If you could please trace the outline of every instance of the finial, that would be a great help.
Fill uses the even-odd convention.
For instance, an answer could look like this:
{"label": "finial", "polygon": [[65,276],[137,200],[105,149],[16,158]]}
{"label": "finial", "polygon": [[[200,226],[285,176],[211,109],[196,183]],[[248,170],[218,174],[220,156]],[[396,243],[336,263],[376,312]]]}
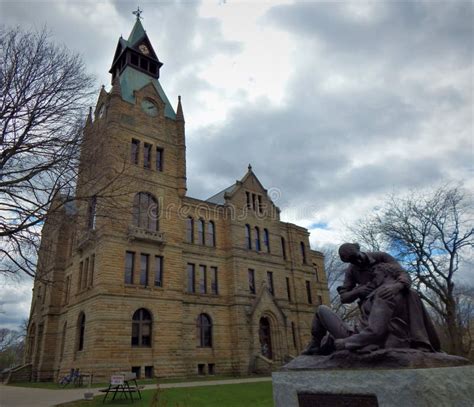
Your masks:
{"label": "finial", "polygon": [[136,15],[136,19],[138,20],[142,19],[141,15],[143,11],[143,10],[140,9],[138,5],[136,10],[131,13],[134,15]]}
{"label": "finial", "polygon": [[93,112],[92,114],[92,108],[90,105],[89,110],[89,112],[87,116],[85,125],[87,126],[91,124],[93,120],[92,117]]}
{"label": "finial", "polygon": [[249,162],[248,169],[250,172],[252,169],[252,167],[250,163]]}
{"label": "finial", "polygon": [[177,120],[180,121],[184,122],[184,116],[181,101],[181,96],[178,96],[178,103],[176,115]]}

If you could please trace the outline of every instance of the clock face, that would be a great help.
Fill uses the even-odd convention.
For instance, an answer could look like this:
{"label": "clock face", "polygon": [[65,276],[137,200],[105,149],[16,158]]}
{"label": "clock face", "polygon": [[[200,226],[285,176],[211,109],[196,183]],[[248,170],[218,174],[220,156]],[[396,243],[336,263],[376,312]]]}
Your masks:
{"label": "clock face", "polygon": [[158,109],[156,105],[151,101],[147,99],[146,99],[142,101],[141,105],[142,109],[146,114],[150,116],[155,117],[158,115]]}
{"label": "clock face", "polygon": [[145,44],[141,44],[139,47],[139,49],[143,54],[148,55],[149,53],[149,51],[146,45]]}
{"label": "clock face", "polygon": [[106,108],[105,109],[105,104],[102,104],[99,110],[99,111],[98,115],[100,119],[104,117]]}

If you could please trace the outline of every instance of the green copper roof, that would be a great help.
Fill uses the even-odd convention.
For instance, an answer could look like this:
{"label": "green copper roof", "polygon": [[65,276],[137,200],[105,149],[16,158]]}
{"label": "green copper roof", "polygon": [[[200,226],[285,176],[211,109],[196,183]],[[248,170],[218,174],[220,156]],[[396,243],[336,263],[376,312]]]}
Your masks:
{"label": "green copper roof", "polygon": [[176,115],[169,101],[158,80],[153,78],[146,74],[127,66],[120,75],[120,83],[122,99],[131,103],[135,103],[136,101],[133,92],[142,88],[151,82],[154,86],[161,99],[165,104],[165,116],[176,121]]}
{"label": "green copper roof", "polygon": [[131,32],[127,41],[131,46],[135,45],[135,43],[145,35],[145,31],[140,21],[140,19],[137,19]]}

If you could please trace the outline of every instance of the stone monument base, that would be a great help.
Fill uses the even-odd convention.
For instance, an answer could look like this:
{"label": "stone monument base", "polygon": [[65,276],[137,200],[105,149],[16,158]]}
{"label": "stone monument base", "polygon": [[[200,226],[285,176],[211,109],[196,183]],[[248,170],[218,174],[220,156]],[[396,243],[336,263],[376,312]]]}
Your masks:
{"label": "stone monument base", "polygon": [[272,375],[275,407],[399,407],[472,407],[474,403],[474,366],[466,359],[440,353],[429,353],[412,350],[396,350],[392,349],[363,354],[343,351],[327,356],[299,356]]}
{"label": "stone monument base", "polygon": [[472,407],[474,402],[474,366],[450,367],[419,369],[368,370],[364,369],[350,370],[322,370],[280,371],[272,373],[274,405],[276,407],[382,407],[400,406],[421,407]]}

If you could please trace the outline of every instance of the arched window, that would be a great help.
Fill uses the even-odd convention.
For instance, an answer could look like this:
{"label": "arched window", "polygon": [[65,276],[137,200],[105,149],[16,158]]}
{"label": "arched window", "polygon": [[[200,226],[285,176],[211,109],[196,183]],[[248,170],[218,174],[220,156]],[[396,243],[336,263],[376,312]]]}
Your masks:
{"label": "arched window", "polygon": [[77,329],[78,331],[77,348],[78,351],[82,351],[84,349],[85,331],[85,325],[86,321],[85,314],[81,312],[78,319],[78,324]]}
{"label": "arched window", "polygon": [[302,263],[305,264],[307,263],[306,259],[306,255],[305,246],[304,242],[300,242],[301,255],[302,259]]}
{"label": "arched window", "polygon": [[132,332],[131,345],[137,347],[141,346],[146,347],[150,347],[151,345],[152,319],[149,311],[143,308],[136,310],[133,316],[132,321]]}
{"label": "arched window", "polygon": [[197,325],[198,342],[200,347],[212,347],[212,320],[208,315],[203,313],[198,316]]}
{"label": "arched window", "polygon": [[246,246],[247,249],[251,249],[252,247],[251,230],[250,225],[246,224],[245,226],[245,230]]}
{"label": "arched window", "polygon": [[152,231],[158,231],[158,215],[159,213],[157,200],[150,193],[141,192],[135,195],[133,207],[133,225],[140,228],[145,229]]}
{"label": "arched window", "polygon": [[210,221],[207,226],[207,244],[210,246],[214,247],[216,246],[215,229],[215,225],[213,221]]}
{"label": "arched window", "polygon": [[186,220],[186,241],[189,243],[194,243],[194,220],[192,217],[188,217]]}
{"label": "arched window", "polygon": [[265,228],[264,231],[264,244],[267,252],[270,253],[270,247],[269,234],[268,229]]}
{"label": "arched window", "polygon": [[203,219],[199,219],[198,222],[198,242],[199,244],[204,245],[205,243],[205,222]]}
{"label": "arched window", "polygon": [[255,249],[256,251],[260,251],[261,250],[260,239],[260,231],[258,227],[255,227]]}
{"label": "arched window", "polygon": [[88,213],[88,228],[94,230],[96,229],[96,213],[97,199],[97,195],[96,197],[95,195],[90,198],[89,202]]}
{"label": "arched window", "polygon": [[286,243],[284,237],[281,237],[281,243],[282,253],[283,259],[287,260],[286,249]]}
{"label": "arched window", "polygon": [[61,345],[60,354],[60,360],[64,359],[63,358],[64,353],[66,336],[67,328],[67,322],[65,322],[63,326],[62,335]]}

